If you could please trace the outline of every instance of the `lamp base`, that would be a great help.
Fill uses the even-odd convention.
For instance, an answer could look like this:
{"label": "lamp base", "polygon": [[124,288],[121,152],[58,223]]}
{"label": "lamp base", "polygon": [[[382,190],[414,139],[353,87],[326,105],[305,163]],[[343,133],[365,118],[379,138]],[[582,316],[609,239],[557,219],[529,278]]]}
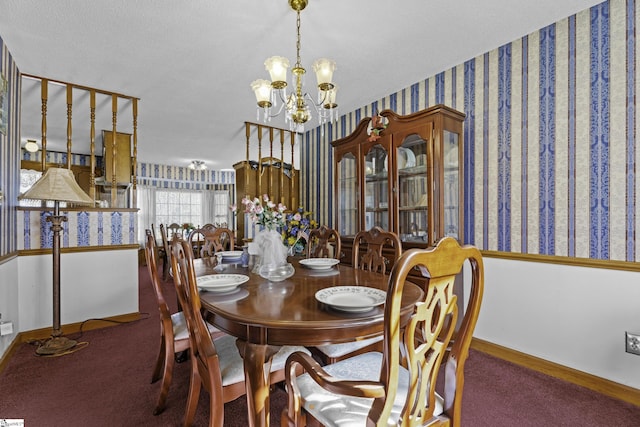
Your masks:
{"label": "lamp base", "polygon": [[37,355],[45,356],[58,355],[62,353],[66,352],[77,345],[77,341],[69,339],[63,336],[56,337],[52,337],[45,342],[39,347],[35,350]]}

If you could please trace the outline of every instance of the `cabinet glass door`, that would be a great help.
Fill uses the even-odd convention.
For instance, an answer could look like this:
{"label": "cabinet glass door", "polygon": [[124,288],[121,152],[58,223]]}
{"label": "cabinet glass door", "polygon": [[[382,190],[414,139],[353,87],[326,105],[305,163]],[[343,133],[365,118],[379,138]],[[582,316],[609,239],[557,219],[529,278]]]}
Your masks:
{"label": "cabinet glass door", "polygon": [[358,224],[358,189],[357,166],[356,156],[348,152],[337,164],[337,172],[338,198],[337,202],[338,224],[338,230],[341,236],[355,235],[359,229]]}
{"label": "cabinet glass door", "polygon": [[459,140],[459,134],[445,130],[443,133],[444,169],[444,229],[445,235],[460,239],[460,206],[459,193],[460,189]]}
{"label": "cabinet glass door", "polygon": [[398,173],[398,225],[399,235],[402,241],[423,242],[428,241],[428,220],[429,208],[427,174],[427,143],[419,136],[414,134],[407,137],[396,150],[396,161]]}
{"label": "cabinet glass door", "polygon": [[385,230],[390,230],[389,225],[389,203],[388,158],[386,150],[380,145],[374,145],[365,157],[364,168],[365,187],[364,202],[364,229],[368,230],[375,226],[378,226]]}

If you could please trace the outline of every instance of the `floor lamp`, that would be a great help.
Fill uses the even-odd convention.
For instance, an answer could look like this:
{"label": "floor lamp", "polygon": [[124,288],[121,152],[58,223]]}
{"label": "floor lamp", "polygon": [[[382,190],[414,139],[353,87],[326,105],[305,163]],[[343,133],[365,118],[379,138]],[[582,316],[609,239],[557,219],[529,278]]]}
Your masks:
{"label": "floor lamp", "polygon": [[35,352],[39,355],[57,355],[68,351],[78,343],[63,336],[60,326],[60,232],[63,228],[62,224],[68,218],[59,214],[59,201],[85,205],[93,205],[94,201],[82,190],[75,180],[72,172],[69,168],[48,168],[43,176],[27,191],[21,195],[19,199],[54,201],[54,214],[47,217],[47,221],[51,223],[51,229],[53,233],[53,327],[51,338],[44,342]]}

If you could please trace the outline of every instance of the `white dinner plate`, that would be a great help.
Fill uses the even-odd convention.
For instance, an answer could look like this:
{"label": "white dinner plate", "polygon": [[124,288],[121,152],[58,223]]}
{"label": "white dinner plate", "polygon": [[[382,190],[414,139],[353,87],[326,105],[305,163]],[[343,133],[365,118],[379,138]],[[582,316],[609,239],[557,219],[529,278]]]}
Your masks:
{"label": "white dinner plate", "polygon": [[239,260],[241,257],[243,252],[241,251],[221,251],[216,253],[222,256],[223,260]]}
{"label": "white dinner plate", "polygon": [[361,286],[337,286],[323,289],[315,293],[315,298],[319,301],[337,310],[349,312],[361,312],[370,310],[379,305],[383,304],[386,299],[386,292],[379,289]]}
{"label": "white dinner plate", "polygon": [[245,275],[235,274],[215,274],[211,275],[208,275],[197,277],[197,285],[199,289],[211,292],[216,292],[220,293],[225,292],[229,292],[235,289],[240,285],[249,280],[249,277]]}
{"label": "white dinner plate", "polygon": [[300,264],[308,268],[316,270],[324,270],[329,269],[340,262],[339,260],[331,258],[310,258],[306,259],[300,260]]}
{"label": "white dinner plate", "polygon": [[403,147],[399,147],[398,152],[397,165],[398,169],[402,169],[414,167],[416,164],[416,159],[414,154],[412,150]]}

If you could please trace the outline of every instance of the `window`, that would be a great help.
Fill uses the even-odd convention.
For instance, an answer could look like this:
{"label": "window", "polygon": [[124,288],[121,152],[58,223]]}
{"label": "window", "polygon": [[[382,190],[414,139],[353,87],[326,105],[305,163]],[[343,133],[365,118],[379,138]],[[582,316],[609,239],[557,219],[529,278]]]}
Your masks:
{"label": "window", "polygon": [[167,226],[173,223],[181,225],[189,223],[196,227],[209,223],[219,226],[233,227],[231,212],[229,208],[230,202],[230,190],[207,190],[201,191],[173,189],[164,189],[146,186],[137,187],[138,195],[138,201],[139,213],[138,240],[143,246],[145,241],[145,229],[150,228],[153,223],[156,228],[161,224]]}
{"label": "window", "polygon": [[203,208],[202,192],[181,190],[164,190],[157,189],[155,195],[156,201],[155,206],[156,210],[155,215],[155,222],[159,224],[166,224],[177,223],[181,225],[185,223],[189,223],[197,226],[202,224]]}
{"label": "window", "polygon": [[[22,194],[29,190],[42,175],[42,172],[33,170],[25,169],[21,169],[20,174],[20,187],[19,191],[21,195]],[[29,200],[25,199],[19,201],[19,206],[23,206],[40,207],[42,202],[38,200]]]}
{"label": "window", "polygon": [[215,225],[224,226],[228,227],[229,221],[229,208],[230,204],[228,191],[214,191],[214,198],[213,217]]}
{"label": "window", "polygon": [[[28,190],[39,180],[42,175],[42,172],[34,170],[28,169],[20,169],[20,186],[19,193],[22,194]],[[36,200],[25,199],[19,200],[18,205],[25,207],[39,207],[43,206],[43,202],[40,200]],[[55,202],[51,201],[46,201],[44,206],[49,207],[53,207]],[[60,202],[59,206],[63,208],[67,206],[66,202]]]}

